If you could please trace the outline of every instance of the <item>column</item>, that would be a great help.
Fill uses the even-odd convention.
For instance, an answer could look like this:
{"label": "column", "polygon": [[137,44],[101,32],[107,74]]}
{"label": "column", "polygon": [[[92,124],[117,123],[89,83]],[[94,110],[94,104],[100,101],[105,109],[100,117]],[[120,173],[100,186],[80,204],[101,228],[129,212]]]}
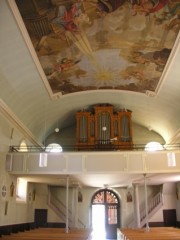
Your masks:
{"label": "column", "polygon": [[78,228],[78,193],[79,185],[77,184],[73,184],[72,200],[72,221],[74,228]]}
{"label": "column", "polygon": [[67,176],[66,179],[66,233],[69,233],[69,176]]}
{"label": "column", "polygon": [[145,201],[145,205],[146,219],[146,231],[147,231],[151,230],[149,229],[148,214],[148,206],[147,193],[147,189],[146,178],[146,174],[144,174],[144,189]]}
{"label": "column", "polygon": [[141,228],[140,219],[140,214],[139,199],[139,193],[138,184],[133,184],[134,190],[134,204],[135,220],[135,227],[137,228]]}

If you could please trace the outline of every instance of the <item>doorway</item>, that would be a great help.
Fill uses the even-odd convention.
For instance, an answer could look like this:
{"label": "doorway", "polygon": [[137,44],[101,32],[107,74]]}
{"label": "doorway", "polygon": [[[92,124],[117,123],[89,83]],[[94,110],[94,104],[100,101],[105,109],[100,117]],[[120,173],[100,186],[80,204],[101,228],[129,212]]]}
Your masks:
{"label": "doorway", "polygon": [[102,240],[106,239],[105,222],[105,206],[103,205],[98,205],[100,204],[95,205],[95,204],[93,205],[92,206],[92,222],[93,236],[93,240],[96,239],[102,239]]}
{"label": "doorway", "polygon": [[36,228],[37,227],[46,227],[47,225],[47,209],[35,209],[34,220]]}
{"label": "doorway", "polygon": [[107,189],[103,189],[98,191],[93,195],[91,203],[92,205],[92,221],[93,235],[93,239],[117,239],[117,228],[120,227],[120,203],[119,198],[116,193],[112,190]]}
{"label": "doorway", "polygon": [[167,210],[163,210],[164,226],[169,227],[176,227],[177,223],[176,209],[165,209]]}

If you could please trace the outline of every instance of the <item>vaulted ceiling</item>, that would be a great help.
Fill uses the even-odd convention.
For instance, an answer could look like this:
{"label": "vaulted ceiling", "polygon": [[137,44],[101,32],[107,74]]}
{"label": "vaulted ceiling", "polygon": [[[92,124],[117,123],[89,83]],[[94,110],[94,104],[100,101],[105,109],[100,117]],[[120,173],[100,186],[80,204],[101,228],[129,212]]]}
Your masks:
{"label": "vaulted ceiling", "polygon": [[[149,0],[149,6],[143,6],[143,1],[97,1],[43,1],[38,6],[38,1],[33,1],[36,5],[36,11],[33,16],[32,9],[28,9],[32,1],[0,0],[0,85],[1,111],[14,120],[17,126],[21,128],[25,136],[35,142],[42,143],[44,136],[50,134],[58,124],[61,129],[75,124],[75,112],[81,109],[88,108],[97,103],[109,103],[115,106],[115,109],[126,108],[133,112],[132,119],[134,123],[152,129],[163,137],[166,143],[180,142],[180,45],[179,1],[174,2],[159,0],[162,4],[155,6]],[[41,17],[45,19],[52,28],[40,36],[33,26]],[[142,11],[142,7],[147,7],[146,12]],[[17,2],[21,12],[18,11]],[[26,4],[24,9],[23,2]]]}

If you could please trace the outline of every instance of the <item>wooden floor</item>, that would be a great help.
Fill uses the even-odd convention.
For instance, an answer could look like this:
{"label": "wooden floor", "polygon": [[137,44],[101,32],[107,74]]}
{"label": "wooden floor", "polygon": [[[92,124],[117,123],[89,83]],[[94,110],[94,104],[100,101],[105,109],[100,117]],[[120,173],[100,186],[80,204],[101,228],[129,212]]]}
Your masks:
{"label": "wooden floor", "polygon": [[121,233],[124,235],[124,239],[131,240],[180,240],[180,230],[179,228],[169,227],[153,227],[148,230],[150,231],[146,231],[146,229],[120,229]]}
{"label": "wooden floor", "polygon": [[91,231],[86,229],[77,229],[69,230],[68,234],[67,232],[66,234],[65,229],[61,228],[38,228],[28,231],[26,231],[17,233],[13,233],[9,235],[4,235],[0,238],[3,240],[86,240],[89,238]]}

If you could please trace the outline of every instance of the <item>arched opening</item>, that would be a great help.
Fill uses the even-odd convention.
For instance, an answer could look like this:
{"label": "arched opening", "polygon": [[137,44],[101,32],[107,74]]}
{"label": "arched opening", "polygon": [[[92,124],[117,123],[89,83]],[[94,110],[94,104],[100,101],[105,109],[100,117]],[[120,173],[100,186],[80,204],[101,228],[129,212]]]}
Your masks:
{"label": "arched opening", "polygon": [[22,152],[27,152],[28,150],[27,145],[25,140],[22,140],[20,143],[19,147],[19,151]]}
{"label": "arched opening", "polygon": [[163,150],[163,146],[158,142],[151,142],[147,143],[145,147],[145,151],[158,151]]}
{"label": "arched opening", "polygon": [[92,221],[93,235],[93,239],[100,239],[98,238],[105,239],[117,239],[117,230],[120,226],[120,201],[118,196],[113,190],[107,189],[101,189],[94,194],[91,201],[92,211]]}
{"label": "arched opening", "polygon": [[46,147],[45,152],[62,152],[63,150],[61,146],[59,144],[55,143],[52,143],[50,144]]}

